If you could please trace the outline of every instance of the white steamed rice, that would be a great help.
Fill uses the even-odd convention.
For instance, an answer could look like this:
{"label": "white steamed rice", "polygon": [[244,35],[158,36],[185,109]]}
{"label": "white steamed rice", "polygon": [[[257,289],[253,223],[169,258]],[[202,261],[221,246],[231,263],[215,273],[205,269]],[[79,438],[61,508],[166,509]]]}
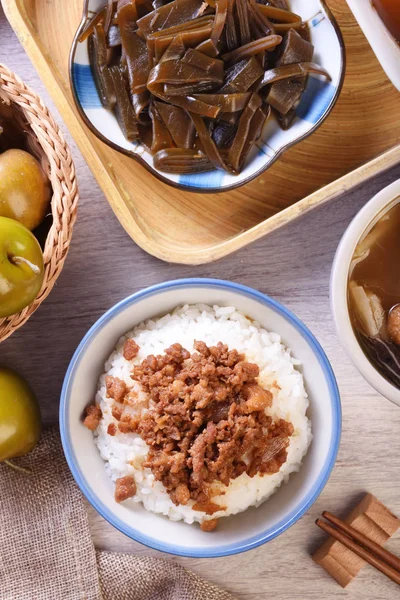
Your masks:
{"label": "white steamed rice", "polygon": [[[137,492],[134,498],[127,500],[125,505],[134,508],[136,503],[142,503],[147,510],[162,514],[173,520],[182,520],[191,523],[238,513],[253,505],[258,506],[274,493],[280,485],[288,480],[290,474],[298,470],[312,438],[310,421],[305,414],[309,404],[302,375],[296,367],[300,364],[283,344],[279,334],[267,331],[233,307],[210,306],[198,304],[181,306],[173,312],[155,320],[148,320],[123,336],[105,365],[105,373],[101,376],[96,401],[101,407],[103,417],[95,433],[95,441],[104,460],[107,473],[113,481],[127,475],[133,475],[137,485]],[[172,343],[179,343],[192,353],[194,340],[204,341],[209,346],[222,342],[244,354],[247,361],[255,363],[261,368],[258,383],[273,394],[273,404],[266,412],[273,418],[280,418],[290,421],[295,428],[290,440],[287,460],[276,474],[250,477],[245,473],[231,482],[221,497],[215,496],[212,501],[226,508],[210,517],[192,509],[193,500],[186,505],[174,505],[161,482],[156,481],[150,469],[141,467],[149,448],[137,433],[117,434],[111,437],[107,432],[108,424],[115,422],[111,412],[113,400],[106,396],[105,377],[109,374],[125,381],[127,385],[143,395],[140,384],[131,380],[130,373],[134,364],[139,363],[150,354],[162,354]],[[123,356],[123,345],[127,338],[134,338],[140,348],[138,356],[132,361],[127,361]]]}

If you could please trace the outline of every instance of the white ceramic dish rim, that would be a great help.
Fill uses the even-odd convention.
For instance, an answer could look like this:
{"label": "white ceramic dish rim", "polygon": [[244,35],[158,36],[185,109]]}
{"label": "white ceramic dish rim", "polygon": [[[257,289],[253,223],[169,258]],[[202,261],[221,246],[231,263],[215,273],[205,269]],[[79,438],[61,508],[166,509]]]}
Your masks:
{"label": "white ceramic dish rim", "polygon": [[357,244],[363,235],[376,223],[377,219],[393,206],[400,201],[400,179],[383,189],[370,200],[353,219],[343,236],[337,250],[332,267],[330,286],[331,308],[337,332],[343,346],[357,368],[364,377],[377,391],[396,405],[400,406],[400,391],[380,374],[368,359],[361,348],[356,337],[350,320],[347,297],[349,268]]}
{"label": "white ceramic dish rim", "polygon": [[[71,361],[65,377],[61,395],[60,412],[60,428],[62,444],[68,465],[79,487],[90,503],[108,522],[130,538],[157,550],[181,556],[204,558],[225,556],[247,551],[275,538],[299,520],[319,496],[326,484],[335,463],[341,436],[341,409],[340,396],[334,373],[322,347],[305,325],[283,305],[269,297],[251,288],[227,281],[212,279],[183,279],[163,283],[147,288],[128,297],[111,308],[92,326],[79,345]],[[215,289],[227,289],[256,300],[288,320],[308,344],[318,361],[324,374],[329,391],[330,402],[332,409],[332,425],[330,445],[324,463],[314,484],[306,496],[292,512],[272,527],[244,541],[201,551],[195,548],[182,547],[174,544],[166,545],[151,537],[143,535],[112,513],[95,494],[87,483],[80,470],[71,441],[68,425],[68,398],[75,370],[96,332],[128,306],[165,290],[180,289],[187,286],[194,287],[211,287]]]}

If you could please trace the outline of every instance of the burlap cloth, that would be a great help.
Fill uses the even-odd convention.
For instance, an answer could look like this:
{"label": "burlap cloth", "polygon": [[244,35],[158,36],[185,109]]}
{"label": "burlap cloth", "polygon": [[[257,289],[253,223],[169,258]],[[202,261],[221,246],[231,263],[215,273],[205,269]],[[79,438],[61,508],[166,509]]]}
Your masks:
{"label": "burlap cloth", "polygon": [[31,454],[15,462],[32,470],[32,475],[17,472],[6,465],[0,463],[0,600],[233,600],[232,596],[199,578],[171,560],[99,551],[95,550],[90,534],[88,519],[83,498],[70,473],[62,452],[58,431],[53,429],[45,431],[39,445]]}

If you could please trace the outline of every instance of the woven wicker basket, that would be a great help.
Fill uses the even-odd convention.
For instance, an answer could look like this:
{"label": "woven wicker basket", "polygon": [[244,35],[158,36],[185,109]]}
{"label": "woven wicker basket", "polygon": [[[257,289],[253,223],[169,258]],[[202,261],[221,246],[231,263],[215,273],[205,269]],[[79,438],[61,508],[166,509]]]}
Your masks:
{"label": "woven wicker basket", "polygon": [[78,193],[75,170],[70,151],[61,132],[40,97],[27,86],[5,66],[0,64],[0,102],[4,108],[5,104],[16,111],[24,121],[26,133],[30,138],[30,146],[41,161],[51,181],[53,192],[51,203],[52,221],[45,242],[43,251],[44,255],[45,273],[42,287],[36,299],[27,307],[19,313],[0,320],[0,342],[3,341],[24,324],[37,309],[52,289],[61,271],[68,252],[77,211]]}

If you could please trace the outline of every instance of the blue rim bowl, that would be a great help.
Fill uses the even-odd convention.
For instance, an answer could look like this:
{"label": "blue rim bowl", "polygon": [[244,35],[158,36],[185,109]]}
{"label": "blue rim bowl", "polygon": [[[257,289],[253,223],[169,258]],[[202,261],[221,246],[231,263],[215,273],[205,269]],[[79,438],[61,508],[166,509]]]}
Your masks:
{"label": "blue rim bowl", "polygon": [[[334,466],[340,442],[341,430],[341,406],[339,392],[334,373],[327,357],[321,346],[309,329],[287,308],[275,300],[251,288],[227,281],[212,279],[183,279],[163,283],[147,288],[128,297],[109,309],[89,330],[80,343],[72,358],[63,383],[60,408],[60,427],[62,443],[66,459],[75,480],[86,498],[99,514],[117,529],[132,539],[157,550],[181,556],[204,558],[226,556],[246,551],[272,540],[298,521],[318,498],[326,484]],[[149,316],[168,312],[174,307],[187,302],[180,300],[184,293],[203,295],[202,302],[205,295],[210,294],[214,297],[227,296],[229,304],[234,298],[242,304],[250,303],[253,307],[253,313],[247,313],[250,317],[259,320],[254,314],[255,307],[260,306],[259,311],[266,311],[274,321],[285,323],[292,332],[292,339],[307,348],[306,353],[319,366],[326,385],[326,409],[330,410],[329,431],[320,432],[326,444],[318,471],[303,497],[281,518],[271,526],[264,528],[258,515],[256,519],[261,523],[259,531],[232,543],[225,544],[226,536],[222,534],[221,542],[211,534],[200,533],[210,539],[210,545],[204,547],[190,546],[167,540],[160,540],[154,535],[148,535],[123,519],[97,494],[79,462],[71,433],[75,425],[82,428],[79,439],[88,432],[82,425],[79,417],[88,401],[84,400],[78,417],[71,420],[70,409],[72,388],[77,372],[85,358],[90,347],[96,342],[99,347],[98,337],[106,327],[134,307],[147,306],[160,306],[160,299],[169,293],[169,306],[164,310],[153,311]],[[312,415],[312,423],[314,439],[299,472],[290,476],[289,482],[283,485],[263,506],[267,506],[280,490],[289,488],[293,479],[301,475],[305,478],[306,461],[315,442],[314,419]],[[139,321],[130,319],[130,325],[115,335],[109,348],[103,348],[104,355],[101,366],[109,355],[121,335],[144,319],[138,316]],[[185,529],[182,538],[183,542],[192,528],[185,524],[172,523]],[[160,527],[168,519],[154,514]],[[102,366],[94,377],[93,386],[95,390]],[[310,379],[304,372],[307,388],[310,393]],[[313,412],[313,402],[320,402],[310,395],[310,404]],[[240,515],[222,520],[234,522]],[[244,514],[262,510],[250,508]],[[299,487],[293,484],[294,496]],[[97,454],[98,450],[90,440]],[[215,299],[209,303],[216,304]],[[97,472],[96,477],[103,476]],[[287,343],[283,334],[283,342]]]}

